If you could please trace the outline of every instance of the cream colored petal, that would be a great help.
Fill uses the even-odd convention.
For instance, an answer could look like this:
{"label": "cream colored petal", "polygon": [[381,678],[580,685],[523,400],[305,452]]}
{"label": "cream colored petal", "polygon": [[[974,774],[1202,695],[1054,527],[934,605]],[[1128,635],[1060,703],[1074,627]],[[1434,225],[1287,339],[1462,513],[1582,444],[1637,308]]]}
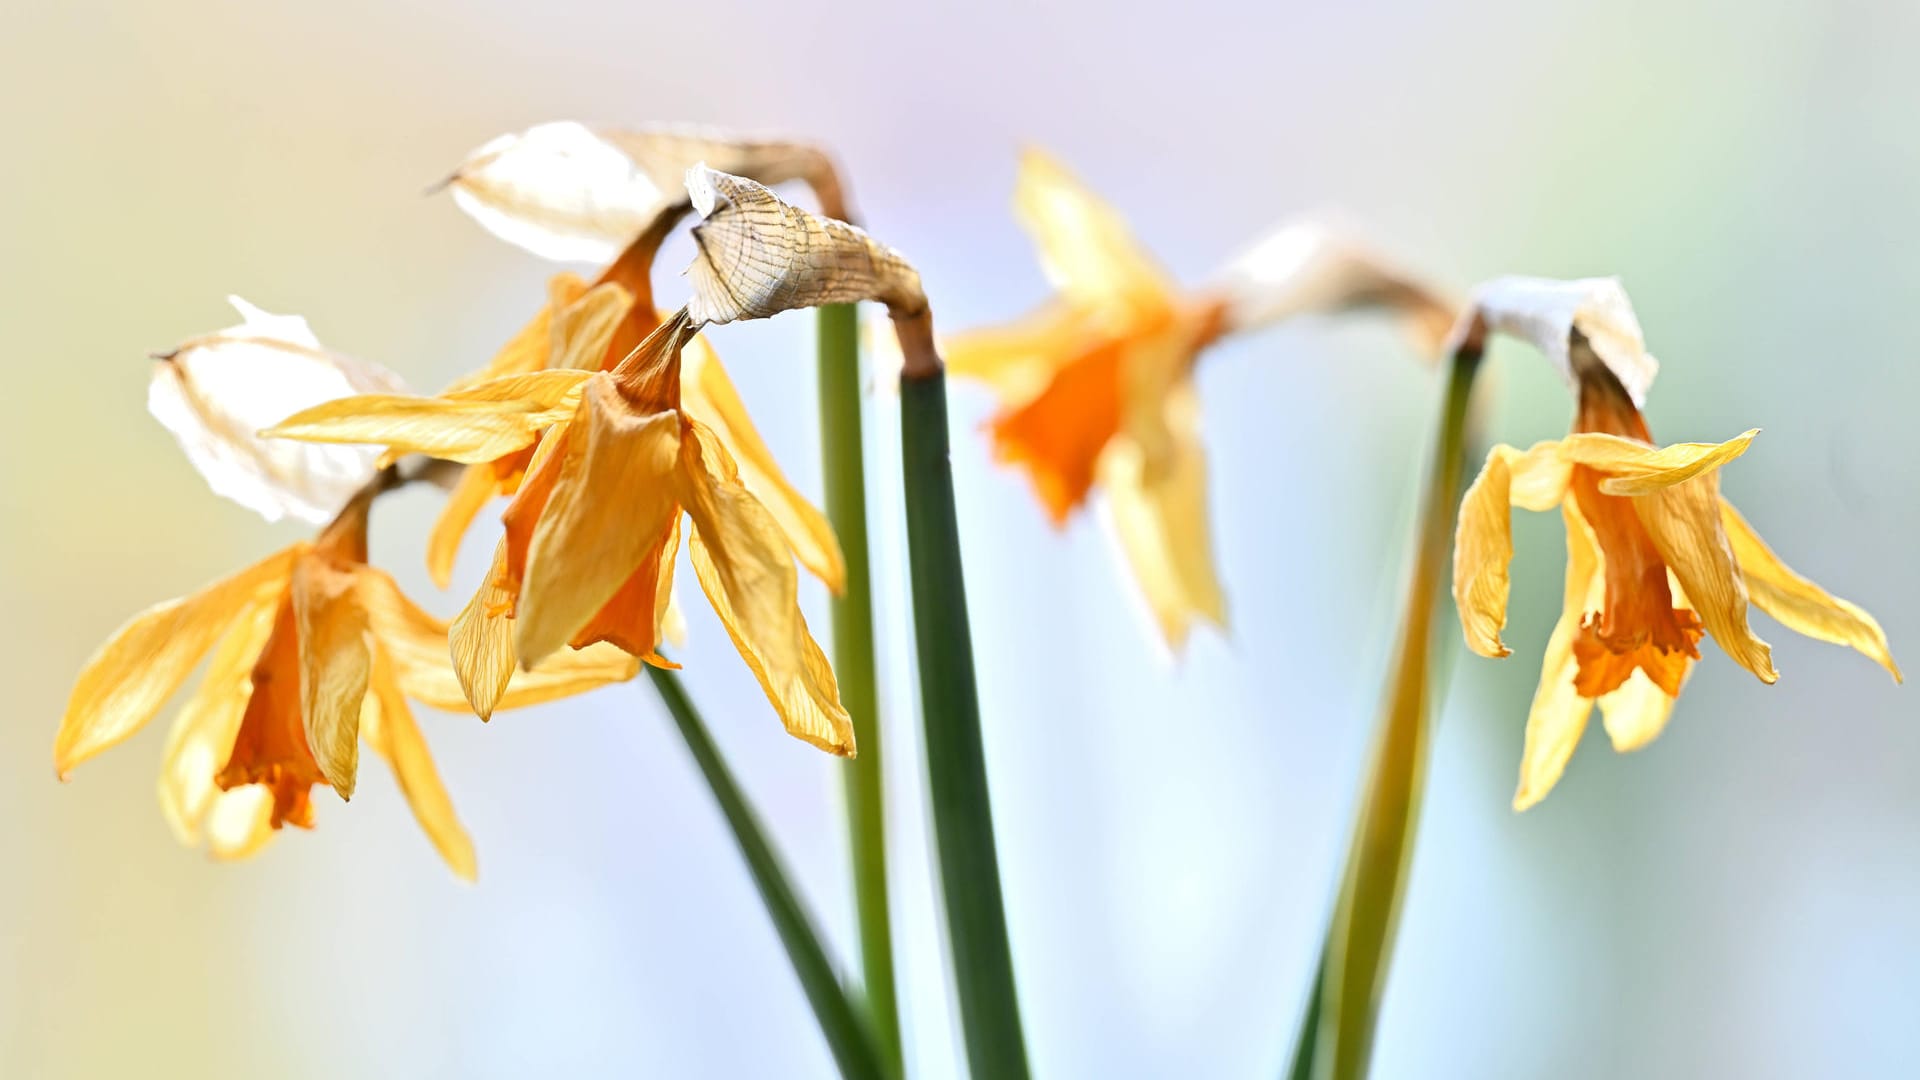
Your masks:
{"label": "cream colored petal", "polygon": [[807,628],[797,602],[797,577],[790,554],[771,515],[739,483],[731,461],[715,435],[697,423],[692,426],[694,438],[684,441],[677,487],[694,526],[690,547],[693,565],[703,588],[741,655],[753,671],[790,734],[834,754],[852,756],[855,749],[852,723],[839,699],[837,683],[827,659]]}
{"label": "cream colored petal", "polygon": [[1598,361],[1620,382],[1636,407],[1641,406],[1659,368],[1655,358],[1645,350],[1643,334],[1626,293],[1616,278],[1561,280],[1526,277],[1502,277],[1475,288],[1470,311],[1491,330],[1527,341],[1546,354],[1570,387],[1577,389],[1582,365]]}
{"label": "cream colored petal", "polygon": [[1583,735],[1594,701],[1580,695],[1573,687],[1578,666],[1572,647],[1585,612],[1597,606],[1604,591],[1601,554],[1588,526],[1570,499],[1562,507],[1567,531],[1568,561],[1562,614],[1549,638],[1542,664],[1542,676],[1529,712],[1519,782],[1513,803],[1515,811],[1525,811],[1542,800],[1557,783]]}
{"label": "cream colored petal", "polygon": [[1657,448],[1614,435],[1592,432],[1572,434],[1560,443],[1565,459],[1606,474],[1599,487],[1604,494],[1629,497],[1647,494],[1682,483],[1713,470],[1744,454],[1759,430],[1752,429],[1733,439],[1720,444],[1684,443]]}
{"label": "cream colored petal", "polygon": [[531,445],[541,431],[569,417],[577,405],[581,386],[591,373],[571,370],[552,370],[505,376],[469,386],[444,397],[365,395],[330,402],[288,417],[261,434],[265,437],[319,442],[364,443],[386,446],[396,453],[417,453],[470,464],[489,462]]}
{"label": "cream colored petal", "polygon": [[1014,198],[1015,214],[1033,239],[1048,277],[1069,302],[1092,308],[1118,304],[1133,307],[1164,305],[1174,293],[1174,284],[1136,242],[1122,215],[1086,187],[1055,159],[1033,147],[1022,154]]}
{"label": "cream colored petal", "polygon": [[183,706],[170,730],[163,756],[158,792],[163,814],[180,842],[198,847],[204,836],[202,824],[221,791],[215,779],[231,752],[252,691],[251,672],[267,642],[284,582],[260,588],[254,603],[237,613],[209,662],[201,684]]}
{"label": "cream colored petal", "polygon": [[1615,750],[1622,753],[1638,750],[1655,740],[1665,728],[1675,702],[1640,669],[1636,669],[1619,688],[1600,697],[1598,703],[1603,715],[1603,722]]}
{"label": "cream colored petal", "polygon": [[1897,682],[1904,680],[1890,653],[1884,631],[1872,616],[1853,603],[1833,596],[1783,563],[1731,504],[1722,498],[1720,506],[1722,523],[1733,554],[1755,604],[1789,629],[1809,637],[1854,648],[1886,668]]}
{"label": "cream colored petal", "polygon": [[596,286],[574,303],[565,308],[552,320],[549,366],[556,369],[599,370],[615,331],[634,303],[632,294],[617,284],[608,282]]}
{"label": "cream colored petal", "polygon": [[230,861],[248,858],[262,850],[277,832],[272,826],[273,798],[271,789],[263,785],[249,784],[216,795],[204,818],[205,833],[210,853],[217,859]]}
{"label": "cream colored petal", "polygon": [[1407,271],[1343,230],[1324,222],[1310,221],[1285,224],[1232,262],[1219,277],[1217,290],[1226,300],[1225,324],[1237,333],[1302,316],[1378,308],[1403,316],[1426,354],[1436,354],[1456,319],[1456,304],[1438,294]]}
{"label": "cream colored petal", "polygon": [[361,723],[361,732],[370,747],[388,763],[418,823],[457,876],[470,882],[477,878],[477,863],[472,841],[457,816],[393,670],[393,666],[381,650],[374,649],[371,689]]}
{"label": "cream colored petal", "polygon": [[289,548],[192,595],[158,604],[128,621],[96,651],[83,668],[72,692],[57,736],[54,751],[55,769],[63,776],[81,762],[131,736],[163,706],[261,588],[285,583],[296,549]]}
{"label": "cream colored petal", "polygon": [[516,650],[523,666],[532,666],[564,646],[617,591],[677,516],[672,478],[679,452],[681,416],[670,411],[638,416],[626,405],[610,377],[602,374],[589,383],[584,399],[586,419],[571,431],[564,470],[533,532],[516,621]]}
{"label": "cream colored petal", "polygon": [[1056,301],[1010,324],[967,331],[942,341],[942,350],[950,374],[987,383],[1003,403],[1017,407],[1039,395],[1061,368],[1083,353],[1092,328],[1076,309]]}
{"label": "cream colored petal", "polygon": [[430,534],[427,546],[427,567],[435,586],[444,589],[450,585],[453,568],[463,538],[480,512],[499,492],[499,483],[492,468],[487,465],[470,465],[462,470],[460,478],[444,503]]}
{"label": "cream colored petal", "polygon": [[359,717],[367,692],[371,666],[367,643],[368,615],[355,596],[356,574],[311,554],[296,561],[290,586],[298,635],[302,719],[309,748],[324,776],[343,800],[351,798],[357,774]]}
{"label": "cream colored petal", "polygon": [[898,252],[881,244],[856,227],[790,206],[760,183],[698,165],[687,172],[686,185],[693,206],[705,220],[692,230],[698,251],[687,272],[694,294],[687,307],[696,324],[762,318],[795,308],[870,300],[881,302],[898,316],[921,315],[927,308],[918,274]]}
{"label": "cream colored petal", "polygon": [[742,484],[775,518],[801,563],[837,595],[845,590],[845,566],[838,540],[827,518],[792,486],[753,425],[742,400],[723,367],[703,337],[695,337],[683,349],[681,385],[683,411],[709,428],[723,443],[738,466]]}
{"label": "cream colored petal", "polygon": [[1722,523],[1717,472],[1708,471],[1686,482],[1632,499],[1635,511],[1669,569],[1682,586],[1705,629],[1728,655],[1768,684],[1779,678],[1771,663],[1769,645],[1754,635],[1748,623],[1748,592]]}
{"label": "cream colored petal", "polygon": [[612,261],[630,239],[641,232],[664,205],[678,197],[678,192],[663,188],[623,151],[582,124],[555,121],[493,139],[470,154],[448,181],[455,203],[495,236],[546,259],[567,262],[606,263]]}
{"label": "cream colored petal", "polygon": [[1140,446],[1130,438],[1115,439],[1102,455],[1098,468],[1111,524],[1135,578],[1170,649],[1178,656],[1194,623],[1202,621],[1225,627],[1226,603],[1213,562],[1207,492],[1206,455],[1197,430],[1197,396],[1188,384],[1167,401],[1172,439],[1169,455],[1155,475],[1149,475]]}
{"label": "cream colored petal", "polygon": [[[433,708],[457,712],[469,711],[470,703],[450,659],[449,625],[417,607],[383,571],[367,568],[359,573],[360,601],[367,610],[374,637],[386,653],[407,696]],[[567,697],[610,683],[624,681],[638,674],[639,662],[611,645],[598,644],[582,650],[564,649],[529,672],[518,671],[494,706],[494,710],[519,708]]]}
{"label": "cream colored petal", "polygon": [[375,472],[378,449],[366,447],[324,447],[263,440],[256,433],[290,413],[352,394],[404,389],[397,378],[380,367],[323,351],[302,318],[267,314],[235,296],[229,299],[246,319],[244,324],[185,342],[154,366],[149,388],[148,411],[175,435],[189,459],[215,492],[275,521],[287,516],[317,524],[325,523]]}
{"label": "cream colored petal", "polygon": [[498,545],[487,578],[452,623],[448,633],[453,668],[472,711],[483,721],[489,720],[505,694],[517,666],[514,651],[513,621],[509,616],[514,597],[505,586],[507,556],[504,538]]}

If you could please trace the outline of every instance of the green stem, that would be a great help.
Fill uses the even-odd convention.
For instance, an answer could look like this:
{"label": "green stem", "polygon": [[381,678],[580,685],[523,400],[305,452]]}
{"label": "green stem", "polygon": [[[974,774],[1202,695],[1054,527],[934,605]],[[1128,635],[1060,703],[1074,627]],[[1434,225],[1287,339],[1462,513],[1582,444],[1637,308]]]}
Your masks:
{"label": "green stem", "polygon": [[864,991],[882,1057],[895,1076],[903,1074],[888,892],[882,728],[878,705],[862,428],[862,399],[856,307],[850,303],[823,307],[818,310],[818,379],[826,510],[838,538],[845,564],[845,590],[831,601],[833,661],[842,701],[854,723],[858,755],[844,766],[845,795]]}
{"label": "green stem", "polygon": [[1426,770],[1431,712],[1435,696],[1433,622],[1452,547],[1451,534],[1465,454],[1470,393],[1481,355],[1477,342],[1463,346],[1452,358],[1444,405],[1422,497],[1412,572],[1343,880],[1323,951],[1313,1000],[1306,1011],[1290,1076],[1318,1080],[1356,1080],[1367,1073],[1401,900],[1408,875]]}
{"label": "green stem", "polygon": [[1024,1080],[1028,1072],[994,840],[950,466],[944,373],[936,366],[918,373],[911,367],[901,381],[901,415],[911,588],[932,814],[948,934],[971,1076],[981,1080]]}
{"label": "green stem", "polygon": [[849,997],[813,923],[750,803],[726,764],[700,716],[673,672],[647,665],[646,670],[721,809],[784,946],[842,1075],[850,1080],[883,1080],[890,1075],[884,1070],[866,1017]]}

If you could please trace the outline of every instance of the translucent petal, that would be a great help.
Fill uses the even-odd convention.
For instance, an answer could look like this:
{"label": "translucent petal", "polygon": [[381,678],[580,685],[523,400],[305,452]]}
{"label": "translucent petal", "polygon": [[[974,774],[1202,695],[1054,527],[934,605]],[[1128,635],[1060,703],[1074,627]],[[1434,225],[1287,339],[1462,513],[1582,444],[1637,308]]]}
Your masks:
{"label": "translucent petal", "polygon": [[833,754],[852,756],[855,748],[852,724],[839,699],[836,680],[822,650],[810,634],[797,603],[797,577],[789,551],[773,518],[739,483],[731,461],[713,433],[693,423],[693,438],[683,440],[678,488],[694,527],[690,548],[695,571],[715,611],[791,734]]}
{"label": "translucent petal", "polygon": [[1748,592],[1722,523],[1717,472],[1707,471],[1688,481],[1634,498],[1633,507],[1660,555],[1683,588],[1707,633],[1737,662],[1768,684],[1778,680],[1770,658],[1770,646],[1753,634],[1748,622]]}
{"label": "translucent petal", "polygon": [[683,350],[681,380],[682,406],[686,414],[711,429],[736,461],[743,486],[775,517],[801,563],[836,594],[845,591],[845,566],[838,540],[826,516],[803,497],[788,480],[754,426],[729,376],[704,339],[696,336]]}
{"label": "translucent petal", "polygon": [[1572,650],[1585,612],[1597,604],[1605,589],[1598,545],[1571,499],[1561,506],[1567,531],[1568,559],[1562,614],[1550,636],[1543,659],[1541,679],[1529,712],[1519,783],[1512,806],[1522,812],[1542,800],[1559,781],[1584,732],[1594,701],[1577,693],[1573,683],[1579,666]]}
{"label": "translucent petal", "polygon": [[312,553],[297,559],[290,587],[298,635],[302,719],[309,749],[328,782],[344,800],[352,797],[357,773],[359,719],[372,668],[366,642],[367,614],[355,596],[356,574]]}
{"label": "translucent petal", "polygon": [[554,121],[493,139],[470,154],[449,181],[455,203],[495,236],[549,260],[569,262],[605,263],[612,260],[629,239],[643,230],[664,203],[679,193],[667,193],[623,151],[582,124]]}
{"label": "translucent petal", "polygon": [[215,777],[228,759],[252,690],[251,671],[266,643],[278,605],[281,585],[261,590],[259,601],[239,611],[209,662],[205,676],[172,723],[163,755],[158,791],[163,813],[179,841],[197,847],[203,839],[202,823],[220,792]]}
{"label": "translucent petal", "polygon": [[1639,496],[1679,484],[1719,467],[1745,453],[1759,429],[1752,429],[1729,441],[1720,444],[1684,443],[1657,448],[1629,439],[1605,433],[1586,432],[1569,435],[1562,443],[1562,452],[1568,461],[1593,468],[1607,477],[1600,484],[1601,493],[1618,496]]}
{"label": "translucent petal", "polygon": [[470,464],[494,461],[532,444],[542,430],[570,416],[577,404],[580,388],[590,373],[570,370],[553,370],[506,376],[470,386],[443,397],[367,395],[341,399],[295,414],[262,434],[268,437],[318,442],[363,443],[387,446],[397,453],[417,453]]}
{"label": "translucent petal", "polygon": [[1005,325],[967,331],[942,341],[942,350],[950,374],[987,383],[1005,404],[1024,404],[1044,391],[1061,367],[1080,354],[1087,339],[1098,331],[1070,306],[1056,301],[1014,322]]}
{"label": "translucent petal", "polygon": [[249,858],[264,848],[277,832],[272,823],[274,805],[273,792],[264,785],[248,784],[216,795],[204,818],[205,833],[210,853],[217,859],[232,861]]}
{"label": "translucent petal", "polygon": [[1524,452],[1503,444],[1492,447],[1482,470],[1464,495],[1457,519],[1453,571],[1453,594],[1467,644],[1476,654],[1501,658],[1511,653],[1498,636],[1505,624],[1510,588],[1509,569],[1512,557],[1510,506],[1543,511],[1561,503],[1565,494],[1571,466],[1560,457],[1560,443],[1550,441],[1537,443]]}
{"label": "translucent petal", "polygon": [[1902,674],[1891,656],[1884,631],[1872,616],[1856,605],[1828,593],[1784,564],[1729,502],[1721,500],[1721,519],[1731,548],[1755,604],[1791,630],[1807,636],[1856,649],[1885,667],[1897,682],[1902,680]]}
{"label": "translucent petal", "polygon": [[81,762],[133,735],[166,703],[241,611],[254,601],[260,591],[285,585],[296,550],[290,547],[193,595],[158,604],[128,621],[96,651],[83,668],[72,691],[55,743],[55,769],[63,776]]}
{"label": "translucent petal", "polygon": [[468,881],[476,880],[477,866],[473,843],[457,816],[393,670],[393,665],[377,647],[373,654],[372,687],[361,722],[361,732],[370,747],[388,763],[418,823],[458,877]]}
{"label": "translucent petal", "polygon": [[1070,303],[1091,307],[1122,305],[1132,308],[1152,308],[1164,305],[1174,293],[1174,285],[1136,242],[1121,215],[1083,185],[1057,161],[1038,149],[1028,148],[1022,155],[1014,199],[1015,214],[1033,239],[1049,279]]}
{"label": "translucent petal", "polygon": [[1623,753],[1640,749],[1655,740],[1664,730],[1676,700],[1668,695],[1650,679],[1644,670],[1637,668],[1619,688],[1601,696],[1597,701],[1603,715],[1603,722],[1615,750]]}

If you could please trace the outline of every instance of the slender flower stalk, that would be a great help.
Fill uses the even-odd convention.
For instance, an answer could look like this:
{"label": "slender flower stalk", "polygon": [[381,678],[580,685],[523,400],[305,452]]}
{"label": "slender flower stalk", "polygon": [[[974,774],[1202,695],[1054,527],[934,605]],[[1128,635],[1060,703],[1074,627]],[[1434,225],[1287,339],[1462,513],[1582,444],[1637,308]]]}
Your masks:
{"label": "slender flower stalk", "polygon": [[1468,405],[1484,342],[1475,334],[1453,348],[1440,420],[1420,503],[1413,562],[1345,870],[1289,1075],[1297,1080],[1349,1080],[1366,1075],[1402,897],[1410,865],[1426,771],[1435,681],[1434,616],[1448,565],[1453,509],[1458,496],[1468,440]]}
{"label": "slender flower stalk", "polygon": [[791,881],[759,817],[723,759],[704,722],[677,677],[669,670],[649,665],[648,674],[721,809],[792,964],[842,1075],[850,1080],[880,1080],[900,1073],[883,1065],[882,1053],[868,1018],[855,1006],[826,950],[814,920]]}
{"label": "slender flower stalk", "polygon": [[1020,1080],[1028,1071],[994,840],[948,451],[944,366],[935,345],[931,315],[918,275],[900,254],[844,222],[822,219],[786,204],[759,183],[697,167],[687,175],[692,201],[705,220],[694,230],[699,252],[688,273],[696,291],[688,312],[701,323],[763,318],[797,308],[872,299],[887,305],[902,351],[901,406],[910,571],[928,771],[945,912],[969,1065],[976,1079]]}
{"label": "slender flower stalk", "polygon": [[843,766],[863,986],[881,1054],[896,1075],[903,1069],[888,890],[883,735],[876,678],[874,621],[868,538],[857,315],[854,304],[835,304],[818,309],[818,380],[826,512],[840,543],[845,566],[845,591],[831,599],[832,655],[843,704],[851,718],[861,753]]}

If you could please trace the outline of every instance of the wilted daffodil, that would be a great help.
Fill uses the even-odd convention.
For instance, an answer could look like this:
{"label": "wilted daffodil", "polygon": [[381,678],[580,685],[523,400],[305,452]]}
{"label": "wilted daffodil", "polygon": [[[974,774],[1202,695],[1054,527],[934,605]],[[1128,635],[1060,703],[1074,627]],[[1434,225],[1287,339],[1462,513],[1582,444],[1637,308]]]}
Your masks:
{"label": "wilted daffodil", "polygon": [[1535,344],[1553,360],[1578,397],[1572,435],[1526,449],[1496,445],[1462,501],[1456,535],[1454,593],[1468,646],[1486,657],[1509,655],[1498,633],[1505,624],[1511,559],[1510,507],[1562,511],[1569,552],[1563,613],[1547,644],[1541,681],[1529,716],[1515,808],[1524,810],[1544,797],[1561,776],[1596,702],[1616,751],[1644,747],[1661,733],[1705,635],[1765,683],[1776,681],[1769,646],[1748,627],[1749,599],[1790,629],[1864,652],[1900,679],[1881,628],[1865,610],[1830,595],[1783,564],[1719,492],[1718,469],[1747,449],[1753,430],[1725,443],[1655,446],[1639,407],[1657,369],[1625,294],[1611,278],[1570,282],[1508,277],[1478,289],[1463,332],[1478,337],[1502,332]]}
{"label": "wilted daffodil", "polygon": [[515,665],[536,665],[557,652],[608,642],[653,664],[669,666],[658,654],[683,513],[692,519],[691,555],[704,591],[791,734],[833,753],[851,755],[854,736],[830,667],[800,613],[789,533],[742,481],[742,471],[718,431],[683,408],[682,355],[693,326],[682,310],[610,371],[555,370],[505,377],[438,399],[354,399],[292,418],[276,431],[291,438],[348,438],[465,460],[486,460],[539,440],[503,518],[506,531],[487,579],[452,629],[454,666],[477,713],[488,716]]}
{"label": "wilted daffodil", "polygon": [[[204,842],[218,858],[240,858],[258,851],[283,824],[313,827],[312,787],[330,787],[345,800],[354,792],[361,740],[389,763],[421,826],[456,873],[471,880],[475,873],[474,847],[457,818],[407,703],[409,697],[443,710],[465,707],[447,662],[447,627],[409,602],[388,575],[365,564],[368,510],[379,488],[370,485],[314,541],[298,543],[193,595],[159,604],[128,621],[90,660],[76,682],[55,745],[55,765],[60,774],[134,734],[156,714],[211,651],[205,677],[178,715],[166,744],[159,790],[163,811],[180,840],[193,846]],[[517,681],[501,704],[532,704],[633,676],[638,666],[616,650],[607,648],[576,654]]]}
{"label": "wilted daffodil", "polygon": [[318,525],[326,523],[376,474],[378,450],[369,447],[307,445],[256,438],[257,431],[310,404],[355,394],[404,391],[399,378],[381,367],[325,351],[303,318],[267,313],[236,296],[228,299],[245,320],[240,325],[192,339],[155,357],[148,402],[150,413],[175,435],[186,454],[214,491],[274,521],[289,516]]}
{"label": "wilted daffodil", "polygon": [[1105,494],[1117,536],[1167,643],[1178,652],[1196,620],[1224,625],[1226,603],[1213,566],[1208,525],[1205,461],[1194,372],[1200,353],[1223,336],[1301,314],[1380,306],[1403,314],[1430,350],[1453,321],[1449,305],[1406,275],[1329,230],[1301,224],[1281,230],[1234,263],[1208,287],[1184,291],[1139,247],[1120,215],[1044,154],[1029,150],[1021,164],[1013,204],[1058,292],[1045,306],[1015,324],[958,335],[945,345],[950,370],[989,383],[1004,404],[990,425],[996,456],[1025,470],[1052,522],[1062,526],[1097,485]]}

